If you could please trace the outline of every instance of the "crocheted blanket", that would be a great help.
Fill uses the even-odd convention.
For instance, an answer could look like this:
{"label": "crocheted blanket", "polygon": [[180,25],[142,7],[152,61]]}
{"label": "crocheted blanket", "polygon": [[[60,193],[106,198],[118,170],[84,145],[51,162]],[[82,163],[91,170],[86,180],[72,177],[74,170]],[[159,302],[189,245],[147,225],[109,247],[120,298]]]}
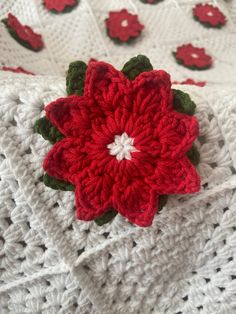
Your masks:
{"label": "crocheted blanket", "polygon": [[[0,8],[0,76],[0,313],[87,314],[147,313],[160,314],[236,314],[236,97],[236,3],[232,0],[199,1],[217,7],[215,11],[204,11],[197,0],[78,0],[57,1],[57,10],[63,10],[63,3],[73,4],[73,9],[67,13],[59,13],[52,9],[50,0],[44,1],[10,0],[1,0]],[[126,61],[140,53],[147,55],[155,68],[165,70],[171,74],[172,81],[182,83],[176,87],[189,94],[197,106],[195,115],[199,121],[200,135],[195,143],[201,158],[197,168],[201,180],[201,191],[193,195],[169,196],[167,203],[156,217],[151,227],[141,228],[129,222],[119,214],[110,223],[99,226],[94,222],[86,222],[76,219],[74,192],[53,190],[45,186],[42,181],[43,169],[41,164],[52,145],[34,132],[34,122],[45,114],[44,107],[52,101],[66,94],[65,74],[70,62],[80,59],[87,62],[92,58],[109,62],[120,69]],[[119,11],[125,8],[130,14],[137,15],[135,19],[138,37],[131,43],[118,43],[114,36],[126,40],[126,34],[108,29],[112,25],[110,11]],[[18,30],[25,40],[16,42],[17,34],[13,32],[6,20],[9,12],[11,25],[18,25]],[[37,75],[12,74],[8,70]],[[206,88],[181,84],[196,84]]]}
{"label": "crocheted blanket", "polygon": [[51,146],[34,132],[34,123],[43,113],[44,106],[54,99],[65,94],[65,80],[57,77],[30,76],[15,74],[9,75],[1,74],[0,79],[0,179],[0,215],[1,274],[0,297],[1,313],[172,313],[235,313],[236,267],[236,175],[236,125],[235,121],[236,90],[204,88],[192,86],[182,86],[181,89],[189,93],[197,105],[196,115],[200,124],[200,136],[196,143],[201,159],[197,169],[201,177],[201,192],[194,195],[169,197],[166,205],[156,217],[152,226],[148,228],[141,228],[131,224],[118,214],[111,223],[99,227],[93,222],[84,222],[76,219],[74,213],[74,192],[55,191],[45,186],[40,179],[42,172],[41,162]]}

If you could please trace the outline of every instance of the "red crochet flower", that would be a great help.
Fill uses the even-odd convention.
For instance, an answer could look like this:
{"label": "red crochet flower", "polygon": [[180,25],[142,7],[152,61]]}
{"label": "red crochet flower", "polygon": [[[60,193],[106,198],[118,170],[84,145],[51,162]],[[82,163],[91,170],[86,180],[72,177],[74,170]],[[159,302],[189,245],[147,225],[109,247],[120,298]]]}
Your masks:
{"label": "red crochet flower", "polygon": [[1,69],[3,71],[8,71],[16,73],[21,73],[30,75],[34,75],[35,74],[31,72],[26,70],[21,67],[18,67],[16,68],[3,66]]}
{"label": "red crochet flower", "polygon": [[199,82],[192,80],[194,79],[189,78],[187,79],[186,80],[181,82],[175,81],[171,82],[174,84],[189,85],[195,85],[200,87],[204,87],[206,84],[206,82],[204,81],[197,81]]}
{"label": "red crochet flower", "polygon": [[174,53],[175,57],[179,63],[189,68],[201,70],[210,68],[212,65],[212,60],[211,56],[207,55],[204,48],[199,48],[195,47],[191,44],[186,44],[188,45],[183,45],[177,48],[177,51]]}
{"label": "red crochet flower", "polygon": [[9,13],[8,16],[7,22],[7,26],[16,33],[17,37],[22,41],[28,44],[33,50],[38,51],[42,49],[44,45],[42,40],[42,36],[41,35],[34,32],[30,27],[26,25],[22,25],[19,21],[13,14]]}
{"label": "red crochet flower", "polygon": [[193,9],[193,15],[199,22],[208,27],[221,27],[226,24],[226,18],[224,14],[219,10],[219,8],[209,4],[197,4]]}
{"label": "red crochet flower", "polygon": [[59,13],[60,13],[69,8],[72,8],[77,5],[78,1],[76,0],[44,0],[44,4],[46,8],[50,11],[55,11]]}
{"label": "red crochet flower", "polygon": [[133,38],[135,38],[139,36],[141,32],[144,27],[139,21],[137,15],[134,15],[130,13],[125,9],[122,10],[117,12],[109,12],[109,18],[105,20],[106,26],[108,31],[108,35],[113,39],[120,40],[118,41],[126,42]]}
{"label": "red crochet flower", "polygon": [[87,70],[83,96],[74,95],[54,101],[46,107],[46,116],[59,131],[64,134],[65,138],[55,144],[44,160],[43,166],[48,175],[75,185],[77,217],[82,220],[92,220],[113,208],[132,222],[141,226],[150,226],[157,209],[158,195],[177,193],[184,194],[198,191],[200,186],[200,179],[194,167],[186,156],[198,134],[198,123],[195,117],[177,112],[172,109],[172,92],[169,74],[161,70],[157,71],[144,72],[132,81],[128,80],[122,72],[118,71],[108,64],[103,62],[90,62]]}

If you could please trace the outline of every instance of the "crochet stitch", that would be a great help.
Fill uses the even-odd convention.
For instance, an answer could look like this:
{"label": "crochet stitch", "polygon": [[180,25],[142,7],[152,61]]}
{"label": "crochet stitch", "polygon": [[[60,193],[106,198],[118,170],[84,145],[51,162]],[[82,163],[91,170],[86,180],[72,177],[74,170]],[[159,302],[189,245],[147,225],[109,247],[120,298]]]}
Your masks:
{"label": "crochet stitch", "polygon": [[10,34],[17,42],[26,48],[37,52],[41,50],[44,46],[43,40],[41,35],[34,32],[31,27],[30,27],[26,25],[22,25],[16,17],[11,13],[9,13],[7,19],[2,20]]}
{"label": "crochet stitch", "polygon": [[138,15],[129,13],[126,9],[122,9],[121,11],[115,11],[109,12],[109,16],[105,21],[106,26],[109,37],[117,42],[126,42],[126,43],[135,38],[139,36],[144,27],[139,21],[137,16]]}
{"label": "crochet stitch", "polygon": [[209,69],[212,65],[213,61],[211,56],[207,54],[206,53],[204,48],[199,48],[195,47],[191,44],[187,44],[185,45],[179,46],[176,51],[173,54],[176,59],[178,63],[190,69],[195,70],[204,70]]}
{"label": "crochet stitch", "polygon": [[59,99],[46,107],[46,116],[57,129],[66,137],[55,144],[46,157],[43,165],[47,174],[57,179],[69,182],[76,187],[75,192],[78,218],[84,220],[91,220],[102,215],[113,208],[132,222],[141,226],[146,226],[150,225],[157,210],[158,195],[176,193],[190,193],[198,191],[200,182],[198,175],[185,154],[189,151],[198,133],[198,124],[194,117],[177,112],[172,110],[172,93],[169,75],[163,71],[156,71],[144,72],[136,77],[132,82],[126,79],[123,74],[104,62],[97,62],[91,61],[87,69],[83,96],[74,95]]}
{"label": "crochet stitch", "polygon": [[218,7],[208,4],[197,4],[193,9],[193,14],[194,18],[204,26],[206,27],[219,28],[220,28],[226,24],[226,18],[224,14],[222,13]]}
{"label": "crochet stitch", "polygon": [[53,13],[67,13],[74,9],[78,4],[79,0],[44,0],[44,5],[46,9]]}

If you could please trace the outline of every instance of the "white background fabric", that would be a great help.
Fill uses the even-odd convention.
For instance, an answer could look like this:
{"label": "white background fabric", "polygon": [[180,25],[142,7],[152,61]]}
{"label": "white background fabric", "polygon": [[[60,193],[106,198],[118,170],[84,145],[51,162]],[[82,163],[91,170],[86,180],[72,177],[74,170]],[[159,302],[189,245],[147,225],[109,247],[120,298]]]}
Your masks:
{"label": "white background fabric", "polygon": [[[234,5],[217,2],[228,16],[228,25],[221,30],[207,30],[192,20],[190,11],[195,1],[178,1],[167,0],[155,6],[149,6],[137,1],[84,1],[71,13],[60,16],[51,15],[43,9],[40,1],[1,1],[1,19],[10,10],[21,19],[43,35],[47,47],[42,52],[34,53],[19,46],[6,32],[4,26],[0,27],[0,50],[1,62],[8,66],[21,66],[42,76],[30,76],[5,73],[0,73],[0,313],[50,313],[115,314],[119,313],[190,314],[236,314],[236,103],[236,90],[231,87],[235,84],[235,23],[236,11]],[[172,73],[173,80],[183,80],[190,77],[209,82],[210,87],[177,86],[189,93],[197,105],[197,115],[200,125],[200,136],[196,143],[202,158],[197,168],[201,178],[201,192],[194,195],[180,196],[171,196],[162,211],[156,216],[152,228],[140,228],[132,225],[119,215],[109,224],[99,227],[93,222],[83,222],[75,219],[74,193],[49,190],[39,179],[43,172],[41,165],[43,159],[51,145],[33,132],[34,122],[44,114],[43,107],[53,100],[65,94],[65,72],[70,61],[81,59],[86,61],[92,57],[109,61],[119,67],[138,52],[147,54],[156,68],[163,68]],[[142,36],[135,46],[117,46],[106,37],[103,21],[109,10],[124,8],[138,13],[146,28]],[[197,45],[205,47],[214,58],[214,69],[201,72],[188,70],[176,64],[171,54],[172,49],[190,39]]]}

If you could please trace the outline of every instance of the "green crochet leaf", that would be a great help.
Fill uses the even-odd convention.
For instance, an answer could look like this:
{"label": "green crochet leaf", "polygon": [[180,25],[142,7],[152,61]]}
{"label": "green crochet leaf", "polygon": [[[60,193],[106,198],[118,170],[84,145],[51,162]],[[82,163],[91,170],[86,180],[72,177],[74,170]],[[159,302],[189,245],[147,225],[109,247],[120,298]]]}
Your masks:
{"label": "green crochet leaf", "polygon": [[50,176],[45,173],[43,176],[43,181],[45,185],[55,190],[70,191],[74,191],[75,188],[74,185],[71,184],[67,182],[60,180],[57,179]]}
{"label": "green crochet leaf", "polygon": [[187,151],[187,156],[193,165],[196,166],[199,164],[200,160],[200,154],[197,149],[195,145],[194,144],[188,152]]}
{"label": "green crochet leaf", "polygon": [[195,112],[196,105],[195,104],[187,93],[185,93],[180,90],[172,89],[174,98],[173,99],[173,107],[176,111],[190,115],[193,115]]}
{"label": "green crochet leaf", "polygon": [[194,20],[195,20],[204,26],[204,27],[209,28],[216,28],[220,29],[226,24],[220,24],[220,23],[216,25],[213,25],[207,22],[204,22],[200,21],[198,17],[196,16],[194,16]]}
{"label": "green crochet leaf", "polygon": [[40,51],[43,47],[36,49],[32,47],[29,43],[19,38],[16,32],[13,28],[9,27],[7,21],[9,20],[5,19],[2,19],[1,21],[5,26],[9,33],[12,37],[14,39],[21,45],[28,49],[36,52]]}
{"label": "green crochet leaf", "polygon": [[153,70],[153,67],[149,60],[146,56],[142,55],[137,55],[139,56],[131,58],[126,64],[125,62],[125,64],[122,70],[122,71],[125,75],[127,77],[131,80],[134,80],[139,74],[143,72],[147,72]]}
{"label": "green crochet leaf", "polygon": [[146,4],[156,4],[163,1],[164,0],[153,0],[152,2],[147,0],[139,0],[142,2]]}
{"label": "green crochet leaf", "polygon": [[40,134],[43,138],[47,140],[52,144],[53,144],[59,141],[64,138],[64,136],[57,128],[53,126],[49,120],[45,117],[39,119],[35,122],[34,129],[35,132]]}
{"label": "green crochet leaf", "polygon": [[97,225],[101,226],[109,222],[114,219],[114,217],[119,213],[113,209],[109,210],[111,211],[106,212],[106,213],[99,217],[94,220]]}
{"label": "green crochet leaf", "polygon": [[66,86],[67,94],[70,95],[76,94],[77,95],[83,95],[84,87],[84,83],[86,74],[87,66],[83,61],[77,61],[70,63],[69,68],[67,73],[66,82]]}
{"label": "green crochet leaf", "polygon": [[158,199],[158,213],[161,211],[166,204],[168,200],[168,195],[160,195]]}

